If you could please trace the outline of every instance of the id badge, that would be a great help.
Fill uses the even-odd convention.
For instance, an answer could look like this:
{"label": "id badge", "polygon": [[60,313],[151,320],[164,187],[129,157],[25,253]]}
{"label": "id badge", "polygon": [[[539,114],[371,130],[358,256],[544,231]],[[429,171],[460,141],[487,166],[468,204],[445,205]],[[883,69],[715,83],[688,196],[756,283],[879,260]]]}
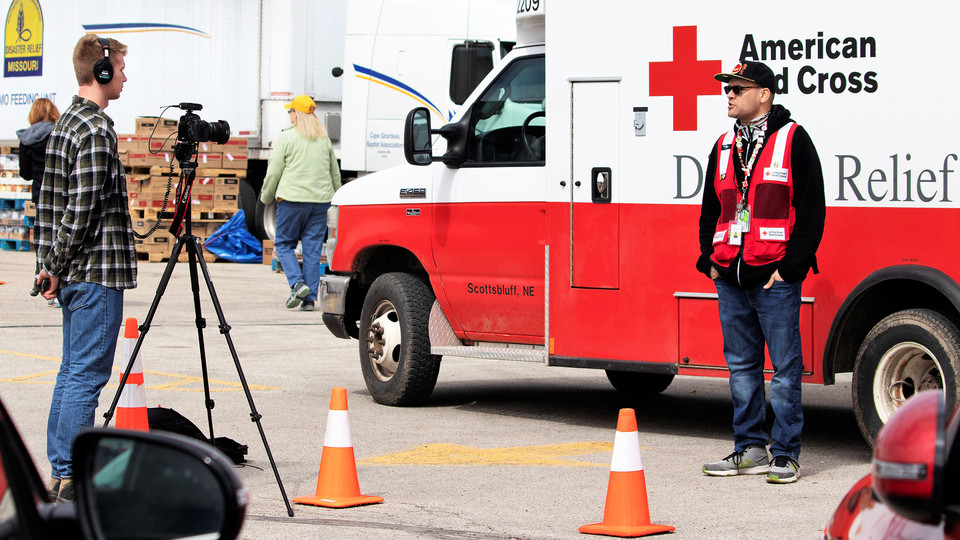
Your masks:
{"label": "id badge", "polygon": [[750,231],[750,217],[751,211],[749,205],[744,205],[742,202],[737,205],[736,222],[740,224],[742,233],[746,233]]}
{"label": "id badge", "polygon": [[739,246],[742,244],[742,226],[739,222],[735,222],[730,224],[728,240],[728,245]]}

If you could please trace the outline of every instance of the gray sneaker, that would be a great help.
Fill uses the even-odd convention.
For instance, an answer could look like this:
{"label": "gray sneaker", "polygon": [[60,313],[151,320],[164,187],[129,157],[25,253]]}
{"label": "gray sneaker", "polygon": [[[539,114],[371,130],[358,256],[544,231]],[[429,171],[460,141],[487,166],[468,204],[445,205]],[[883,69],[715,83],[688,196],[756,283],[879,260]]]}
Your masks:
{"label": "gray sneaker", "polygon": [[733,452],[722,460],[706,464],[702,468],[702,473],[713,476],[732,476],[746,474],[766,474],[770,469],[768,454],[764,446],[752,445],[739,452]]}
{"label": "gray sneaker", "polygon": [[286,307],[291,309],[296,307],[301,304],[301,299],[310,293],[310,288],[303,281],[299,281],[291,287],[291,293],[286,303]]}
{"label": "gray sneaker", "polygon": [[769,471],[767,478],[768,483],[781,484],[794,483],[801,477],[799,462],[789,456],[781,455],[775,457]]}

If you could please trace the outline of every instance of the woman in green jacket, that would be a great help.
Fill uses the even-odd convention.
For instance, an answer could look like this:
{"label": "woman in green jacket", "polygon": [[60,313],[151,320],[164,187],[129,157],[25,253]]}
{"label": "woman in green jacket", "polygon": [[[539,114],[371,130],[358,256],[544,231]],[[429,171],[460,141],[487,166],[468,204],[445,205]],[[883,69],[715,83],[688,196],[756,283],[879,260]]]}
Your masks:
{"label": "woman in green jacket", "polygon": [[[270,157],[260,197],[265,205],[277,200],[277,215],[275,241],[275,251],[292,291],[286,302],[286,308],[294,308],[300,305],[302,311],[314,311],[320,276],[320,259],[326,231],[326,214],[334,193],[341,185],[340,173],[331,142],[324,128],[315,114],[316,104],[309,96],[300,95],[284,107],[289,110],[291,125],[284,129],[276,141]],[[302,272],[295,251],[298,241],[302,244],[303,267]]]}

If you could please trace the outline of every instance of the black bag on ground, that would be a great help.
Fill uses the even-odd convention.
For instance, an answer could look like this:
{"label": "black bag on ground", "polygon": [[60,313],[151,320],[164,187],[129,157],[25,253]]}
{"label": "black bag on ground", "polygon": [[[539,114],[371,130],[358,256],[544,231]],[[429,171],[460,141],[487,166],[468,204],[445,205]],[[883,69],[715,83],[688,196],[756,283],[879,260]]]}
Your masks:
{"label": "black bag on ground", "polygon": [[[150,429],[170,432],[196,439],[209,444],[210,442],[199,428],[188,419],[171,408],[147,408],[148,424]],[[243,445],[227,437],[216,437],[212,445],[225,454],[236,464],[244,463],[248,449],[248,445]]]}

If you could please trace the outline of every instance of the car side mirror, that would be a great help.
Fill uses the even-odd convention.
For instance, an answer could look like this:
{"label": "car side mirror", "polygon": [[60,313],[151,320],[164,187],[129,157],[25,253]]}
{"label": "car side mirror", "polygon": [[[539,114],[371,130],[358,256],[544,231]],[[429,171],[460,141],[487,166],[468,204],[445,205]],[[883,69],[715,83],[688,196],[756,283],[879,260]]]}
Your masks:
{"label": "car side mirror", "polygon": [[229,458],[211,446],[196,440],[176,435],[109,429],[91,429],[80,434],[74,442],[75,483],[77,512],[85,537],[100,539],[147,538],[158,539],[187,537],[233,539],[238,536],[245,516],[248,495]]}
{"label": "car side mirror", "polygon": [[410,111],[406,118],[404,130],[404,154],[408,163],[419,166],[428,165],[433,161],[432,151],[430,114],[428,108],[420,107]]}
{"label": "car side mirror", "polygon": [[944,480],[946,425],[946,404],[941,390],[921,392],[913,396],[896,412],[880,430],[875,441],[872,471],[874,491],[878,497],[899,515],[915,521],[931,524],[940,524],[944,507]]}

